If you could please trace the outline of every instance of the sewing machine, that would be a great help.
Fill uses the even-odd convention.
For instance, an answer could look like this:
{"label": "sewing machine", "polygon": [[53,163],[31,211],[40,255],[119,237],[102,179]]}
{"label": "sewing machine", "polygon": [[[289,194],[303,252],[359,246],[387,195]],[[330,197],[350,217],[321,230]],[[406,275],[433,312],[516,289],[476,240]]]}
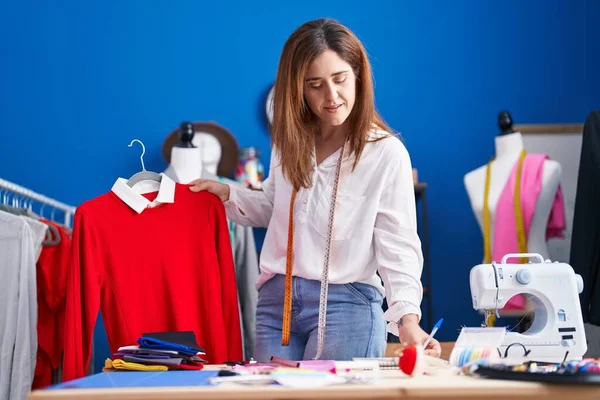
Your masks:
{"label": "sewing machine", "polygon": [[[557,362],[581,360],[587,350],[587,344],[580,304],[579,295],[583,289],[583,278],[575,273],[572,267],[565,263],[545,261],[541,255],[535,253],[505,254],[500,263],[482,264],[473,267],[470,272],[470,287],[474,310],[493,310],[498,316],[498,309],[503,308],[511,297],[520,294],[524,295],[533,303],[534,317],[531,327],[525,333],[507,332],[500,348],[503,358],[507,352],[509,356],[522,356],[527,351],[526,358],[533,361],[548,362]],[[509,258],[536,258],[540,261],[517,264],[505,263]]]}

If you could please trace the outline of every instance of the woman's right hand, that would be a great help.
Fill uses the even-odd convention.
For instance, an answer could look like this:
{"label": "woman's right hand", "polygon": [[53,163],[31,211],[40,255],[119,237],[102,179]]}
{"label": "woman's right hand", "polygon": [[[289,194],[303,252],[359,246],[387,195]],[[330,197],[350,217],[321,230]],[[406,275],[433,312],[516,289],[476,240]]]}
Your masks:
{"label": "woman's right hand", "polygon": [[228,200],[230,195],[230,189],[229,185],[217,181],[206,179],[197,179],[189,183],[191,192],[207,191],[217,196],[224,202]]}

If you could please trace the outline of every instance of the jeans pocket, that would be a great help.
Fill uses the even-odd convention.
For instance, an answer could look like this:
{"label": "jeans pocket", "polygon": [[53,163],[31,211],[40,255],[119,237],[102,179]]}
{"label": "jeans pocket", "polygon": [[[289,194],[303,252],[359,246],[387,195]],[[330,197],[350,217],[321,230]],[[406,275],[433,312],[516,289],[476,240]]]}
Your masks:
{"label": "jeans pocket", "polygon": [[348,283],[343,285],[352,295],[360,300],[366,304],[370,304],[371,302],[375,301],[376,297],[374,293],[375,289],[370,285],[359,283]]}
{"label": "jeans pocket", "polygon": [[280,295],[284,293],[284,285],[285,277],[279,274],[275,274],[275,275],[263,283],[258,290],[257,306],[269,306],[275,304],[281,304],[282,300]]}

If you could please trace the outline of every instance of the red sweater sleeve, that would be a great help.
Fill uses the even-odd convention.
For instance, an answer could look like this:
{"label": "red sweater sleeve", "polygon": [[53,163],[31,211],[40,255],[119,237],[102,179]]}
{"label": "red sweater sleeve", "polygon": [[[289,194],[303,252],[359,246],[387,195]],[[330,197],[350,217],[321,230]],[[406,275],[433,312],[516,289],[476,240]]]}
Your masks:
{"label": "red sweater sleeve", "polygon": [[211,207],[211,217],[215,233],[216,248],[221,278],[221,292],[223,308],[223,319],[228,336],[227,341],[229,361],[235,361],[243,359],[241,332],[237,293],[235,269],[231,244],[224,206],[220,200],[215,196],[214,201],[214,207]]}
{"label": "red sweater sleeve", "polygon": [[96,242],[93,232],[93,224],[86,224],[86,217],[80,207],[75,214],[70,255],[68,264],[65,321],[63,371],[63,381],[67,381],[85,376],[91,357],[93,332],[100,305],[100,269],[101,257],[96,255]]}

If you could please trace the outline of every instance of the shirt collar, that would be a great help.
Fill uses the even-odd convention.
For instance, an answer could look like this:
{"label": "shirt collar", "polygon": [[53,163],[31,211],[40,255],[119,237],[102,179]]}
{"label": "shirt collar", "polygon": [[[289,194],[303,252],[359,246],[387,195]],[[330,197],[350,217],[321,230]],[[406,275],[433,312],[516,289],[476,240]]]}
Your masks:
{"label": "shirt collar", "polygon": [[175,169],[171,166],[173,165],[168,165],[164,172],[163,173],[174,181],[179,182]]}
{"label": "shirt collar", "polygon": [[111,190],[114,193],[129,206],[139,214],[145,209],[164,203],[174,203],[175,187],[175,182],[169,177],[163,173],[161,173],[161,182],[159,183],[158,194],[154,201],[150,201],[140,193],[155,191],[155,189],[145,185],[145,182],[141,182],[136,185],[137,191],[127,185],[127,180],[123,178],[118,178],[114,184]]}

